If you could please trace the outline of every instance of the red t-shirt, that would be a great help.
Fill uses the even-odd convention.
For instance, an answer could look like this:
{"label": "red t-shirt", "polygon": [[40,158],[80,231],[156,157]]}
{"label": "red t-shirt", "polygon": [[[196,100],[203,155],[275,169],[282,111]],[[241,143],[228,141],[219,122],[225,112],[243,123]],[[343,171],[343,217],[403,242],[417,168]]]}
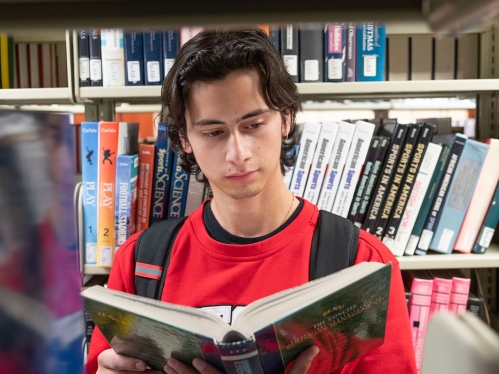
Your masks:
{"label": "red t-shirt", "polygon": [[[230,314],[253,301],[275,293],[307,282],[309,278],[309,262],[311,242],[318,218],[318,207],[304,200],[303,208],[295,219],[284,229],[268,239],[252,244],[243,245],[223,244],[212,239],[207,232],[203,220],[203,206],[194,212],[185,222],[177,237],[172,252],[166,280],[161,300],[167,302],[212,310],[218,314],[227,314],[224,318],[230,322]],[[403,284],[398,262],[386,246],[367,232],[361,230],[355,263],[370,262],[392,263],[392,277],[385,340],[383,345],[332,373],[370,373],[374,374],[399,373],[416,373],[415,361]],[[135,293],[134,278],[134,248],[139,232],[121,246],[116,255],[107,287],[130,293]],[[97,328],[92,337],[87,366],[88,374],[94,374],[97,369],[97,357],[104,350],[111,347]],[[327,367],[318,367],[312,363],[309,373],[327,373],[332,371]]]}

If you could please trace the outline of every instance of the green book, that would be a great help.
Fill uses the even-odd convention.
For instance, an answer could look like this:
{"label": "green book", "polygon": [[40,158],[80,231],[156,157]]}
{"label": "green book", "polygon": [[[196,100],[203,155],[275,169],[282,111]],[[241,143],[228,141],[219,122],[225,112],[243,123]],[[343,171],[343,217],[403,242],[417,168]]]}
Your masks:
{"label": "green book", "polygon": [[169,358],[174,357],[188,364],[195,358],[201,358],[219,370],[228,373],[283,373],[286,367],[303,351],[313,345],[319,346],[320,352],[314,360],[325,360],[331,369],[340,367],[364,355],[383,344],[385,332],[390,284],[391,264],[371,263],[364,262],[336,273],[275,294],[251,303],[238,314],[231,326],[216,315],[199,309],[171,304],[95,286],[83,291],[85,309],[116,352],[143,360],[153,369],[162,370]]}
{"label": "green book", "polygon": [[477,239],[472,251],[475,253],[485,253],[491,242],[495,232],[496,227],[499,221],[499,185],[498,185],[495,192],[489,208],[486,215],[480,231],[477,237]]}
{"label": "green book", "polygon": [[436,166],[427,191],[420,209],[405,251],[405,255],[413,255],[418,244],[427,217],[430,211],[432,204],[437,192],[438,185],[445,171],[446,162],[450,154],[451,145],[447,144],[442,144],[442,150]]}

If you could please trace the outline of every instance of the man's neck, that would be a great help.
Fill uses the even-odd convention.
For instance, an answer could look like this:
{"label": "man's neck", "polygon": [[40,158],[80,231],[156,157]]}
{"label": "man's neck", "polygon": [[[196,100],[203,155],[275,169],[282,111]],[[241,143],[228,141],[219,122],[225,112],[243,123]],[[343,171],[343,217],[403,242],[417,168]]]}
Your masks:
{"label": "man's neck", "polygon": [[298,201],[284,184],[281,179],[279,184],[276,183],[276,188],[266,188],[257,195],[253,197],[244,199],[234,199],[226,195],[220,191],[214,192],[214,198],[211,202],[211,208],[219,224],[227,231],[233,235],[241,237],[257,237],[266,235],[277,229],[293,212],[298,205]]}

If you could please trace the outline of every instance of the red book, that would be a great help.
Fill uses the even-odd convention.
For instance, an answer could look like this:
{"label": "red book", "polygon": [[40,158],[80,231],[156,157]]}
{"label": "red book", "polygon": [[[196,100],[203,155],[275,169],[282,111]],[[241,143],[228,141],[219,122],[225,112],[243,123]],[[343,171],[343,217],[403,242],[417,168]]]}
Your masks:
{"label": "red book", "polygon": [[136,213],[137,211],[136,223],[137,231],[146,230],[149,226],[149,221],[151,201],[152,188],[153,174],[154,170],[155,148],[155,144],[140,144],[139,149],[139,171],[137,183],[137,190],[138,194],[137,201],[137,206]]}

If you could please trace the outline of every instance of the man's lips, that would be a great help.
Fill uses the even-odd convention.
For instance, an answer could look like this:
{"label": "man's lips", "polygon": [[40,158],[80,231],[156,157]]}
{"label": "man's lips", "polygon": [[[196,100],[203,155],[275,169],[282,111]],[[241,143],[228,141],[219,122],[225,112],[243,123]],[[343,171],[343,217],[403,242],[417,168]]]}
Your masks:
{"label": "man's lips", "polygon": [[226,176],[229,180],[234,181],[245,181],[251,179],[256,172],[257,171],[247,171],[249,172],[238,173],[234,173]]}

